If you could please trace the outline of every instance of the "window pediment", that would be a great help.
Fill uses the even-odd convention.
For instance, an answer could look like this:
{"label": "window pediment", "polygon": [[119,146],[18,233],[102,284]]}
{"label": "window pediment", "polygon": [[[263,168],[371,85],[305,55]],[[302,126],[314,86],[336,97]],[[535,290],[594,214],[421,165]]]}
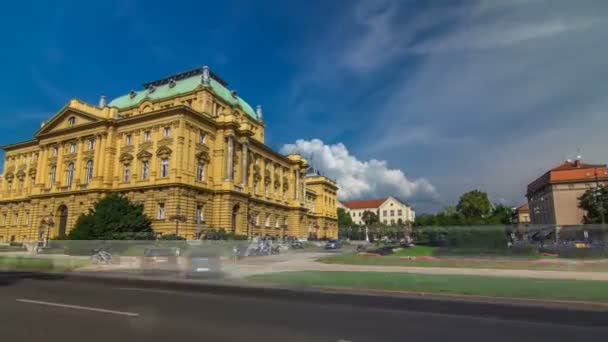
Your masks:
{"label": "window pediment", "polygon": [[122,153],[119,158],[119,160],[122,164],[126,165],[130,164],[133,159],[133,156],[129,153]]}
{"label": "window pediment", "polygon": [[161,158],[168,158],[172,154],[172,150],[167,146],[162,146],[158,148],[156,152],[156,155]]}
{"label": "window pediment", "polygon": [[140,160],[144,161],[148,160],[152,158],[152,153],[149,152],[145,150],[141,150],[137,155],[137,158]]}

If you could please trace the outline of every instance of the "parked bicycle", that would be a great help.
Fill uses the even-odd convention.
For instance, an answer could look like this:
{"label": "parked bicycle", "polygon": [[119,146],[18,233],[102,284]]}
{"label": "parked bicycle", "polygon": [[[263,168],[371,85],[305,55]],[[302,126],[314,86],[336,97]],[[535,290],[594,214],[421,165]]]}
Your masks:
{"label": "parked bicycle", "polygon": [[108,251],[102,248],[101,248],[94,250],[94,254],[92,255],[91,260],[93,264],[103,264],[107,265],[112,263],[112,258],[113,260],[112,254]]}

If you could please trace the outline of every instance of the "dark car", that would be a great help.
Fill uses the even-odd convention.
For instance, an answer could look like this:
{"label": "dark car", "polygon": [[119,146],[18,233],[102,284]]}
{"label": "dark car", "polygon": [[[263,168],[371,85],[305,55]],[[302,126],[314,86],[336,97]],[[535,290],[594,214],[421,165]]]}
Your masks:
{"label": "dark car", "polygon": [[208,251],[193,249],[187,253],[185,258],[186,260],[184,275],[189,278],[200,277],[210,277],[212,278],[221,277],[222,273],[221,268],[221,260],[219,255]]}
{"label": "dark car", "polygon": [[180,255],[180,249],[173,247],[149,247],[144,250],[144,256],[142,262],[142,270],[144,274],[171,272],[178,272],[180,269],[178,259]]}
{"label": "dark car", "polygon": [[337,249],[341,248],[341,243],[339,240],[331,239],[333,240],[328,240],[325,246],[325,249]]}

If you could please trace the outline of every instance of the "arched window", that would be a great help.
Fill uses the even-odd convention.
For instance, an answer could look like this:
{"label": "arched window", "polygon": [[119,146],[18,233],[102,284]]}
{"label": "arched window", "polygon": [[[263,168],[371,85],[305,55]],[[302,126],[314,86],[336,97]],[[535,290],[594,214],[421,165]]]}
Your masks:
{"label": "arched window", "polygon": [[149,161],[145,160],[143,161],[142,162],[142,179],[146,179],[148,178],[149,170]]}
{"label": "arched window", "polygon": [[168,158],[165,158],[161,159],[161,164],[160,177],[168,177],[169,173],[169,162]]}
{"label": "arched window", "polygon": [[197,166],[197,171],[196,176],[198,181],[203,181],[204,177],[204,166],[205,166],[203,161],[199,160]]}
{"label": "arched window", "polygon": [[54,185],[56,178],[56,167],[54,164],[50,169],[49,176],[49,180],[50,186]]}
{"label": "arched window", "polygon": [[77,119],[73,116],[69,118],[68,121],[68,125],[71,127],[75,125],[76,120]]}
{"label": "arched window", "polygon": [[66,179],[66,186],[70,187],[71,186],[73,182],[74,170],[74,165],[73,163],[69,163],[67,170]]}
{"label": "arched window", "polygon": [[124,182],[128,182],[130,177],[130,166],[129,164],[125,164],[123,168],[123,180]]}
{"label": "arched window", "polygon": [[275,216],[275,228],[279,228],[279,216],[277,216],[279,215]]}
{"label": "arched window", "polygon": [[265,227],[269,227],[270,225],[270,214],[266,214],[265,223]]}
{"label": "arched window", "polygon": [[93,162],[94,161],[90,160],[86,162],[85,177],[85,184],[89,184],[93,176]]}

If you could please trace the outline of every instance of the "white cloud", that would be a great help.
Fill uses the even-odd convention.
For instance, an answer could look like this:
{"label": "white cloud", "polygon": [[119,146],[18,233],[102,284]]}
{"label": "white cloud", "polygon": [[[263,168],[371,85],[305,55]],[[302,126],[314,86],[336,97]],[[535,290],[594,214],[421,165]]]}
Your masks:
{"label": "white cloud", "polygon": [[280,149],[283,154],[299,153],[313,163],[315,168],[319,169],[322,173],[330,178],[335,179],[340,187],[339,198],[343,200],[365,198],[381,197],[391,195],[410,200],[414,198],[435,199],[437,194],[433,185],[424,178],[408,179],[402,170],[389,168],[386,161],[372,159],[368,161],[362,161],[351,155],[347,148],[341,143],[329,145],[318,139],[307,140],[299,139],[293,144],[286,144]]}

